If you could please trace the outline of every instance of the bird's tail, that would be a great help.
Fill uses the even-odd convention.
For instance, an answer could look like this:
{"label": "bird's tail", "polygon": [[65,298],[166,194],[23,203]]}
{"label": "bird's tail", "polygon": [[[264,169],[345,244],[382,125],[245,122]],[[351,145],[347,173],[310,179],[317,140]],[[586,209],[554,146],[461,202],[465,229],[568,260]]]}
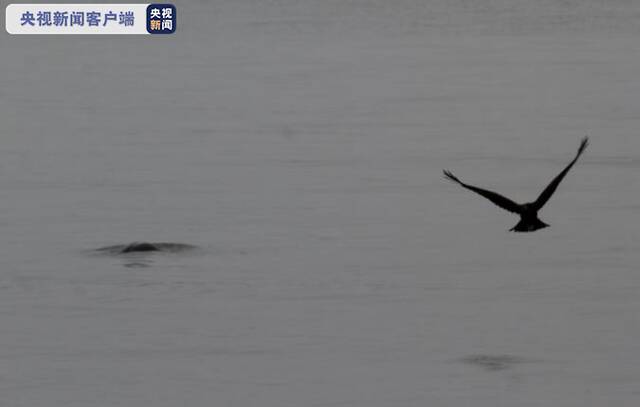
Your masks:
{"label": "bird's tail", "polygon": [[544,228],[548,227],[549,225],[545,223],[537,217],[533,219],[521,219],[514,227],[510,229],[510,231],[519,232],[532,232]]}

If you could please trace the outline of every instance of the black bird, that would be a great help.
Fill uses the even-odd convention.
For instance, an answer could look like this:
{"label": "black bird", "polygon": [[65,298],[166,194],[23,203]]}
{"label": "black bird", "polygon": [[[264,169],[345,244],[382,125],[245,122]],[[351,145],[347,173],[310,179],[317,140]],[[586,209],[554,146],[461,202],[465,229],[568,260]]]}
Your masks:
{"label": "black bird", "polygon": [[509,199],[494,192],[463,183],[449,171],[443,170],[445,178],[481,195],[500,207],[513,213],[520,215],[521,219],[510,231],[523,232],[532,232],[549,226],[538,218],[538,212],[552,196],[559,184],[584,151],[588,145],[588,137],[584,137],[582,140],[575,157],[562,172],[558,174],[542,192],[534,202],[522,204],[516,203]]}

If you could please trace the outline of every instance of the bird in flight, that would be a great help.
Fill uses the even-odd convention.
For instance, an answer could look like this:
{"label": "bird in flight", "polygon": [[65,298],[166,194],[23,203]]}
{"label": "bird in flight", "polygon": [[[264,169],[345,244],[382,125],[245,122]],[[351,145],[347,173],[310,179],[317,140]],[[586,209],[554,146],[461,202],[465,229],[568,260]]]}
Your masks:
{"label": "bird in flight", "polygon": [[581,142],[575,157],[566,167],[563,171],[559,173],[543,191],[534,202],[519,204],[505,197],[494,192],[470,185],[466,184],[461,181],[449,171],[443,170],[445,178],[462,186],[486,198],[498,206],[508,211],[519,215],[522,219],[509,231],[522,232],[531,232],[550,226],[538,219],[538,211],[543,207],[553,194],[560,183],[568,172],[576,162],[588,145],[588,137],[584,137]]}

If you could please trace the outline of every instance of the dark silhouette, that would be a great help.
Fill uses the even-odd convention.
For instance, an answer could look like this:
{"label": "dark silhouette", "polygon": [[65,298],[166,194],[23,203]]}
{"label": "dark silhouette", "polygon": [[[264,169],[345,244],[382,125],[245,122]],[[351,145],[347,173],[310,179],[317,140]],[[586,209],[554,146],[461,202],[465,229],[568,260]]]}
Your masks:
{"label": "dark silhouette", "polygon": [[190,251],[197,249],[197,246],[189,245],[189,244],[165,242],[134,242],[132,243],[102,247],[95,250],[96,252],[111,255],[121,255],[141,253],[151,254],[155,252],[166,253],[180,253]]}
{"label": "dark silhouette", "polygon": [[121,253],[146,252],[160,251],[160,248],[156,245],[151,243],[143,242],[135,242],[130,244],[123,248],[122,247]]}
{"label": "dark silhouette", "polygon": [[449,171],[443,170],[445,178],[481,195],[500,207],[513,213],[520,215],[521,219],[510,231],[523,232],[532,232],[549,226],[538,218],[538,212],[552,196],[559,184],[584,151],[588,145],[588,137],[584,137],[574,158],[561,173],[556,176],[552,181],[542,192],[537,199],[533,202],[522,204],[518,204],[509,199],[494,192],[463,183]]}

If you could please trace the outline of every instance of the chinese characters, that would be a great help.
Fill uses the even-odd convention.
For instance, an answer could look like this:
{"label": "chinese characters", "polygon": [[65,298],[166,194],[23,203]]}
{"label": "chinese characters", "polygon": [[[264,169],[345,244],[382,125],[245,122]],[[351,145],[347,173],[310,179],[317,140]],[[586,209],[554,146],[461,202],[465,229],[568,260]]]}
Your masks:
{"label": "chinese characters", "polygon": [[175,6],[168,4],[150,4],[147,9],[147,31],[152,34],[169,34],[175,32],[176,13]]}
{"label": "chinese characters", "polygon": [[135,20],[135,15],[133,11],[121,11],[117,14],[112,11],[103,12],[97,11],[91,11],[87,12],[81,11],[34,11],[36,12],[26,11],[22,13],[20,21],[21,26],[51,26],[60,27],[75,26],[104,27],[108,24],[118,24],[125,27],[129,27],[134,26]]}

